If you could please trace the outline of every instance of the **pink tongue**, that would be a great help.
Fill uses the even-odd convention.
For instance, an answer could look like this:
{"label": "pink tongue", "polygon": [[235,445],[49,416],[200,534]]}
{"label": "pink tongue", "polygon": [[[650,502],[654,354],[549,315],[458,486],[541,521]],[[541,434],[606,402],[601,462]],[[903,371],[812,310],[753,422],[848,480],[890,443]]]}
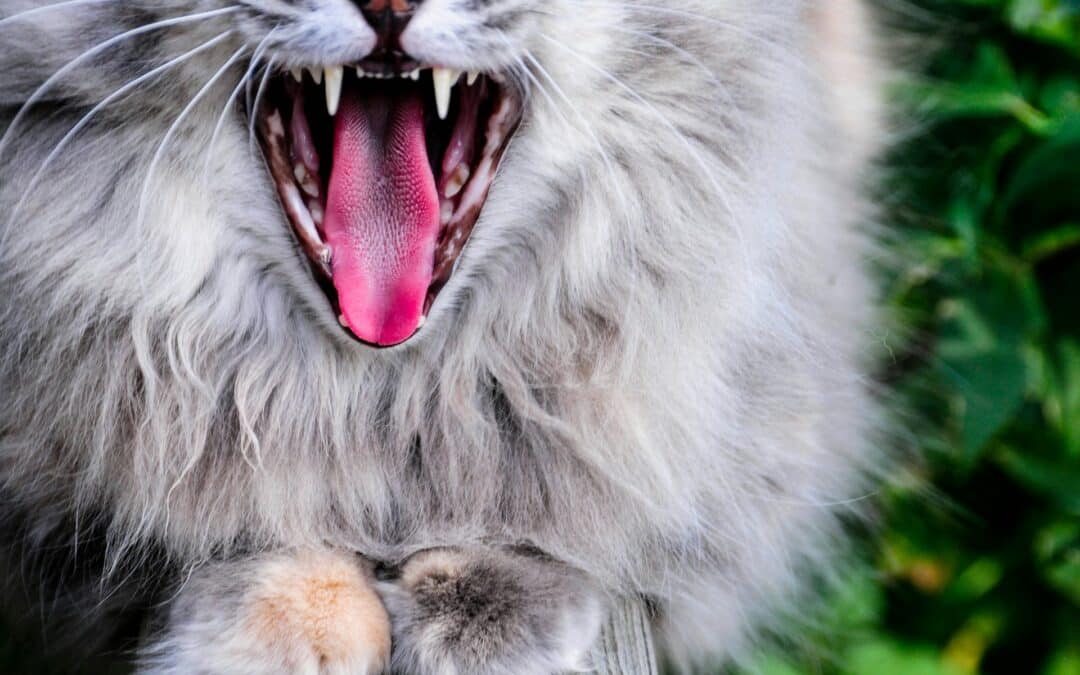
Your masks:
{"label": "pink tongue", "polygon": [[422,321],[425,300],[433,272],[435,244],[440,227],[439,203],[434,176],[428,161],[424,131],[423,106],[418,92],[413,94],[374,94],[360,97],[352,87],[345,90],[335,121],[333,160],[324,225],[325,238],[332,251],[332,272],[344,321],[357,338],[376,345],[389,346],[403,342],[415,332]]}

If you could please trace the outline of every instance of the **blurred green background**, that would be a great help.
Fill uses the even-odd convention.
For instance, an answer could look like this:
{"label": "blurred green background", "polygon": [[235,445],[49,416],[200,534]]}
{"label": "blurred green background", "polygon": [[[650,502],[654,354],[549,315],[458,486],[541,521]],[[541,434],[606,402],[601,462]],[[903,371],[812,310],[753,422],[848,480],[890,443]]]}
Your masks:
{"label": "blurred green background", "polygon": [[[883,0],[891,20],[911,33],[912,74],[896,91],[898,109],[909,111],[892,155],[884,197],[889,223],[906,263],[888,278],[888,298],[912,333],[903,337],[882,336],[894,356],[886,376],[910,406],[911,439],[928,457],[913,469],[914,479],[883,492],[883,540],[867,547],[865,564],[828,596],[828,610],[803,643],[763,654],[749,670],[766,674],[957,675],[976,673],[1080,675],[1080,0]],[[13,645],[0,639],[0,673],[44,673]]]}
{"label": "blurred green background", "polygon": [[890,175],[884,199],[904,264],[888,278],[888,300],[914,332],[902,340],[883,335],[894,357],[886,377],[899,387],[910,410],[910,440],[928,455],[911,480],[884,492],[884,540],[871,546],[864,570],[851,573],[830,596],[828,616],[816,624],[813,645],[772,650],[749,671],[777,675],[844,673],[863,675],[958,675],[981,673],[1080,675],[1080,0],[885,0],[890,21],[904,26],[914,40],[899,45],[926,54],[896,91],[899,110],[910,112],[889,163]]}

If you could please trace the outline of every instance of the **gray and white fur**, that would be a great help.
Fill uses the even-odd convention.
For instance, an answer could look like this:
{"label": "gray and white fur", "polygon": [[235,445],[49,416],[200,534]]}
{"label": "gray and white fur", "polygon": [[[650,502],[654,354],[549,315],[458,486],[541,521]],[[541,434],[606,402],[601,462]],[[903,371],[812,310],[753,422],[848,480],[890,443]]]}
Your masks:
{"label": "gray and white fur", "polygon": [[[610,597],[637,596],[651,603],[662,648],[676,664],[704,663],[738,654],[809,573],[830,569],[842,523],[882,460],[879,407],[867,378],[881,321],[870,270],[872,209],[862,189],[881,134],[875,42],[865,6],[847,0],[425,0],[401,41],[420,59],[462,69],[505,73],[526,95],[526,112],[468,246],[419,337],[400,347],[376,352],[345,339],[299,253],[236,99],[257,95],[263,69],[354,62],[375,44],[371,30],[349,0],[76,0],[5,0],[0,7],[0,300],[0,520],[6,528],[2,567],[14,589],[39,578],[53,613],[112,612],[114,606],[149,608],[142,645],[144,671],[168,672],[169,661],[196,658],[199,672],[228,672],[211,648],[169,651],[171,635],[224,635],[197,625],[201,613],[169,610],[194,592],[215,606],[260,569],[251,559],[297,549],[348,550],[395,571],[379,583],[394,631],[393,666],[412,673],[544,673],[572,667]],[[434,556],[449,559],[457,595],[402,581]],[[460,601],[500,607],[489,629],[454,608]],[[155,22],[198,14],[121,40],[78,59],[101,42]],[[442,620],[453,624],[459,642],[436,639]]]}

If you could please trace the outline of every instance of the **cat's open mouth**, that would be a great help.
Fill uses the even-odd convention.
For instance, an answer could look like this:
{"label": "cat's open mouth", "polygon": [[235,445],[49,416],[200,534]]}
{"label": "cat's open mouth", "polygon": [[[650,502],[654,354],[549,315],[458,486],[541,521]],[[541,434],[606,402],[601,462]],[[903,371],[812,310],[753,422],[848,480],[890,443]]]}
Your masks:
{"label": "cat's open mouth", "polygon": [[256,119],[263,151],[282,204],[300,244],[343,327],[359,341],[382,347],[400,344],[419,332],[437,294],[449,279],[483,207],[500,161],[521,119],[521,102],[494,77],[428,68],[374,75],[360,68],[326,68],[324,72],[286,74],[271,80]]}

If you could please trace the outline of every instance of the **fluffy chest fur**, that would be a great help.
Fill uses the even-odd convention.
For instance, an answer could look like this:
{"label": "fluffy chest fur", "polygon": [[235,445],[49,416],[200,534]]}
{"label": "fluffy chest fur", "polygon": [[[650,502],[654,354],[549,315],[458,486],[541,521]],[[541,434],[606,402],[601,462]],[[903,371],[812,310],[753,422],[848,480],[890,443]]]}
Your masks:
{"label": "fluffy chest fur", "polygon": [[[347,0],[77,2],[51,9],[36,0],[18,0],[0,14],[0,238],[0,478],[11,505],[57,519],[89,510],[102,515],[115,554],[154,544],[185,565],[233,551],[329,542],[383,560],[439,545],[524,541],[600,579],[606,590],[647,594],[664,606],[673,649],[733,646],[764,599],[788,588],[793,568],[824,555],[836,530],[836,505],[861,494],[863,470],[874,463],[875,410],[863,375],[876,318],[860,182],[878,134],[868,23],[855,2],[701,0],[674,5],[636,0],[426,0],[415,18],[418,57],[501,73],[523,93],[524,117],[457,268],[416,338],[390,350],[371,350],[344,337],[294,240],[238,99],[257,96],[263,72],[356,58],[367,28]],[[157,22],[163,24],[78,59],[103,41]]]}

